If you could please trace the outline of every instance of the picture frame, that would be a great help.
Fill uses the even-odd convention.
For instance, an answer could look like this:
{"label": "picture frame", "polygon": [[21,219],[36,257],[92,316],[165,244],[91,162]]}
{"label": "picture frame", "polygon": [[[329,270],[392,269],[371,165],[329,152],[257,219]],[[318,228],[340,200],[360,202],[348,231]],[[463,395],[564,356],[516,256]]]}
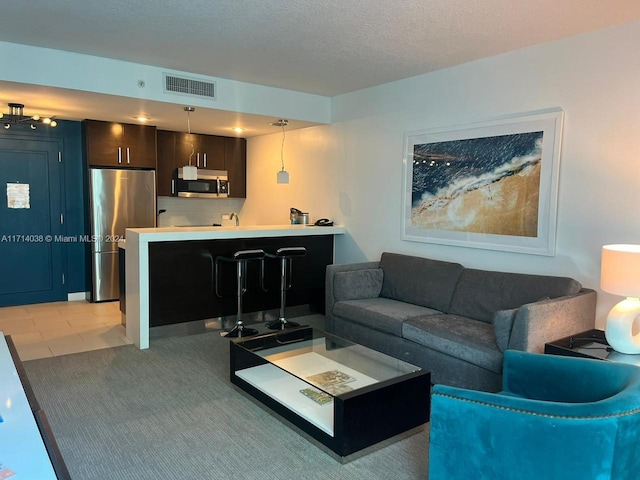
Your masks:
{"label": "picture frame", "polygon": [[562,109],[557,108],[544,111],[525,113],[477,123],[407,132],[404,137],[403,176],[403,207],[402,236],[403,240],[549,256],[555,256],[556,219],[562,132],[564,116]]}

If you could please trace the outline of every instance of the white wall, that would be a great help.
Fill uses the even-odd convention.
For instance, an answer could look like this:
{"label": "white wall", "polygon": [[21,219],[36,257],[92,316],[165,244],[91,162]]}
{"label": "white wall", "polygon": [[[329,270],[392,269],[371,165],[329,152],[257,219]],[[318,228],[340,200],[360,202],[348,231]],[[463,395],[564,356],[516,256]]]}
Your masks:
{"label": "white wall", "polygon": [[[640,43],[640,22],[636,22],[473,62],[464,65],[335,97],[332,102],[333,124],[290,133],[285,146],[285,164],[291,175],[291,185],[276,185],[275,175],[280,166],[280,134],[250,139],[248,145],[248,197],[242,214],[255,223],[286,223],[290,205],[310,211],[312,218],[328,216],[344,224],[350,233],[336,243],[336,258],[340,263],[378,258],[384,250],[459,262],[470,267],[575,277],[587,287],[599,289],[600,246],[611,243],[640,243],[640,219],[636,213],[640,200],[640,57],[636,48]],[[403,241],[400,236],[401,220],[403,133],[408,131],[462,124],[560,106],[566,112],[560,168],[556,255],[549,257]],[[607,311],[622,298],[599,292],[598,325],[602,325]]]}
{"label": "white wall", "polygon": [[309,213],[311,221],[326,217],[336,218],[339,212],[336,196],[336,174],[337,170],[336,141],[340,137],[330,125],[323,128],[310,128],[285,132],[284,155],[285,170],[289,172],[290,184],[276,184],[277,172],[281,170],[282,133],[280,129],[278,134],[249,138],[247,142],[247,197],[241,216],[250,224],[273,225],[290,223],[290,208],[294,207]]}
{"label": "white wall", "polygon": [[241,212],[245,200],[233,198],[219,199],[185,198],[173,197],[158,197],[157,206],[158,210],[167,210],[158,216],[158,227],[190,225],[211,225],[215,223],[225,226],[231,226],[235,225],[235,220],[223,220],[221,216],[233,213],[239,213],[241,225],[247,224],[242,217]]}

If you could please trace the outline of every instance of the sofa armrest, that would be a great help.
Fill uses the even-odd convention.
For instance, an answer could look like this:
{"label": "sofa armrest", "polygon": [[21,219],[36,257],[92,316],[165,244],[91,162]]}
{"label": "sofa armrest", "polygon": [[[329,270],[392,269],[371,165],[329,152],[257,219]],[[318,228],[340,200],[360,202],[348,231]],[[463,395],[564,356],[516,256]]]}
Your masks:
{"label": "sofa armrest", "polygon": [[597,293],[593,290],[583,288],[580,292],[574,295],[545,300],[521,306],[516,314],[512,329],[508,348],[518,350],[536,353],[543,353],[545,344],[554,340],[594,328]]}
{"label": "sofa armrest", "polygon": [[379,268],[379,261],[374,261],[372,262],[368,262],[345,264],[336,264],[328,265],[326,269],[325,286],[325,313],[326,321],[325,328],[327,332],[333,332],[333,309],[334,305],[337,301],[334,291],[335,274],[337,273],[357,271]]}

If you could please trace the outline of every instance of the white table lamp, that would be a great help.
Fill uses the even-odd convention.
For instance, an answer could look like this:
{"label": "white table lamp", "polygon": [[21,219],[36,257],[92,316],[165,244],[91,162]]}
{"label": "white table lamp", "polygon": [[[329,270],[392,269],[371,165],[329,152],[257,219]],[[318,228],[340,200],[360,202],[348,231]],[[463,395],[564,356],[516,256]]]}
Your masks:
{"label": "white table lamp", "polygon": [[601,277],[601,289],[607,292],[628,297],[613,307],[608,316],[605,328],[605,335],[608,342],[615,351],[627,354],[640,354],[640,245],[633,245],[620,244],[602,246]]}

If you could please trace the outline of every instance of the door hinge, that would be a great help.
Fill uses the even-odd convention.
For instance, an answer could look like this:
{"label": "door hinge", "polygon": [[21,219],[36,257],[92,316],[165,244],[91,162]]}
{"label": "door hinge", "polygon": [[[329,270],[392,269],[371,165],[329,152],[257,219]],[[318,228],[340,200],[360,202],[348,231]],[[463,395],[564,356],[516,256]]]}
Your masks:
{"label": "door hinge", "polygon": [[65,282],[65,275],[63,272],[62,277],[62,283],[64,286]]}
{"label": "door hinge", "polygon": [[64,224],[64,218],[63,214],[60,214],[60,224]]}
{"label": "door hinge", "polygon": [[60,164],[62,161],[62,155],[60,150],[58,153],[58,160]]}

